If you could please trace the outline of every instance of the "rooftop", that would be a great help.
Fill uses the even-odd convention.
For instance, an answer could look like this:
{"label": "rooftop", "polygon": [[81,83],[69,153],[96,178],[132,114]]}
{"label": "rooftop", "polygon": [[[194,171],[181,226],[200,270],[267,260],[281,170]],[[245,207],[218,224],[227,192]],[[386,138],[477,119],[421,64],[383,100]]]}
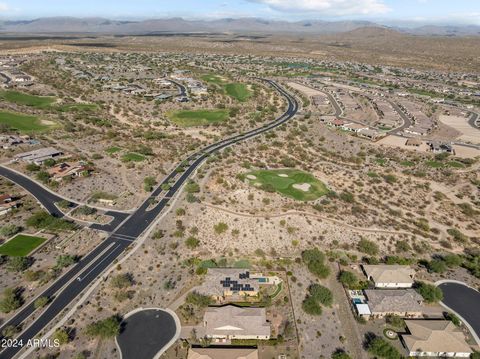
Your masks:
{"label": "rooftop", "polygon": [[422,306],[423,300],[421,296],[413,289],[397,289],[390,290],[377,289],[373,290],[365,290],[365,292],[368,302],[369,307],[372,313],[381,313],[404,312],[422,312],[423,308]]}
{"label": "rooftop", "polygon": [[408,266],[400,265],[363,265],[364,270],[368,278],[372,278],[375,283],[402,283],[413,284],[413,279],[415,272],[413,269]]}

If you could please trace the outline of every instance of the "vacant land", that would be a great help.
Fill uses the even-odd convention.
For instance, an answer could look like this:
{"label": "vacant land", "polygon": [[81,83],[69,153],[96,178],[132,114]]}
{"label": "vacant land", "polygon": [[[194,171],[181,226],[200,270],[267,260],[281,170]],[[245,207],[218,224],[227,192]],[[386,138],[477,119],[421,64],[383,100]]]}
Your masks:
{"label": "vacant land", "polygon": [[241,102],[244,102],[248,100],[251,96],[252,95],[250,91],[247,87],[246,85],[239,83],[230,83],[225,86],[225,89],[228,95],[236,99]]}
{"label": "vacant land", "polygon": [[131,152],[124,154],[122,157],[122,161],[127,162],[140,162],[145,160],[145,156],[141,154],[132,152]]}
{"label": "vacant land", "polygon": [[6,101],[14,103],[21,105],[24,105],[39,108],[45,108],[50,106],[55,101],[54,97],[39,96],[31,95],[15,91],[2,91],[0,94],[0,98]]}
{"label": "vacant land", "polygon": [[10,256],[19,256],[23,257],[26,256],[36,248],[45,242],[45,238],[20,234],[19,234],[4,244],[0,246],[0,254]]}
{"label": "vacant land", "polygon": [[229,111],[221,109],[222,110],[200,110],[178,111],[174,112],[169,115],[170,120],[176,124],[180,126],[186,127],[201,126],[210,124],[219,123],[224,121],[228,118]]}
{"label": "vacant land", "polygon": [[0,111],[0,124],[4,124],[10,128],[18,131],[23,133],[38,132],[42,132],[52,128],[52,125],[42,122],[38,117],[8,112]]}
{"label": "vacant land", "polygon": [[299,170],[284,169],[280,170],[261,170],[250,172],[243,177],[255,186],[271,192],[277,192],[286,196],[297,200],[306,201],[315,200],[329,192],[325,184],[318,180],[310,174]]}

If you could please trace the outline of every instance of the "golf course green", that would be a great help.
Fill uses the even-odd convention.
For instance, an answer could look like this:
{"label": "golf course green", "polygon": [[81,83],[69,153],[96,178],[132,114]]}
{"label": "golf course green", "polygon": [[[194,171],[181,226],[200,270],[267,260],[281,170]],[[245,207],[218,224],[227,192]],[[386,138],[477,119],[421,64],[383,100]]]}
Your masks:
{"label": "golf course green", "polygon": [[0,254],[10,256],[26,256],[40,245],[45,242],[45,238],[27,235],[19,234],[7,242],[0,246]]}
{"label": "golf course green", "polygon": [[22,93],[21,92],[8,90],[9,91],[0,91],[0,99],[21,105],[31,106],[37,108],[45,108],[50,106],[57,100],[53,97],[45,96],[39,96]]}
{"label": "golf course green", "polygon": [[186,110],[176,111],[169,114],[169,117],[171,121],[180,126],[186,127],[201,126],[223,122],[227,119],[229,114],[229,110],[225,109],[217,109],[213,110]]}
{"label": "golf course green", "polygon": [[246,101],[250,98],[252,94],[245,84],[237,83],[230,83],[225,86],[225,89],[228,95],[236,99],[241,102],[245,102]]}
{"label": "golf course green", "polygon": [[330,192],[324,183],[316,179],[313,175],[299,170],[291,169],[277,169],[275,170],[259,170],[250,172],[242,175],[243,179],[253,186],[260,188],[268,192],[275,192],[294,199],[302,201],[308,201],[315,200]]}
{"label": "golf course green", "polygon": [[50,124],[43,123],[38,117],[34,116],[27,115],[15,113],[0,111],[0,124],[5,124],[10,128],[18,131],[22,133],[42,132],[50,129],[56,125]]}

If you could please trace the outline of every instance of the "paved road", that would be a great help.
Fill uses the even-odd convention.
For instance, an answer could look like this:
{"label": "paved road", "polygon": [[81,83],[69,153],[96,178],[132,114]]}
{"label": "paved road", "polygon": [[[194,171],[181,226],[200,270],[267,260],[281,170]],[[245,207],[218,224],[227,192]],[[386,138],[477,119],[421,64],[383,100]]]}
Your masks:
{"label": "paved road", "polygon": [[[292,118],[298,112],[298,104],[295,98],[274,82],[270,80],[264,80],[285,97],[288,103],[287,111],[274,121],[261,127],[212,144],[189,156],[183,163],[189,163],[186,169],[180,164],[165,178],[146,201],[105,240],[40,295],[54,298],[51,302],[29,327],[19,334],[17,338],[25,343],[36,336],[58,315],[111,265],[113,261],[119,257],[155,220],[165,208],[171,199],[199,166],[213,153],[239,142],[247,140],[282,125]],[[28,303],[19,312],[3,325],[2,329],[7,325],[21,325],[35,310],[33,303]],[[22,349],[18,347],[10,347],[0,352],[0,358],[12,358]],[[160,200],[153,208],[149,208],[151,198]],[[170,190],[166,191],[162,190],[162,184],[171,184]]]}
{"label": "paved road", "polygon": [[146,309],[130,316],[122,322],[122,331],[117,337],[117,342],[121,352],[121,359],[151,359],[174,339],[177,332],[177,328],[175,320],[172,315],[165,311],[156,309]]}
{"label": "paved road", "polygon": [[[50,214],[60,218],[64,216],[63,212],[59,210],[55,203],[56,203],[66,199],[46,189],[26,176],[1,165],[0,168],[0,175],[17,184],[33,195]],[[129,213],[114,211],[108,211],[104,213],[114,218],[109,223],[105,224],[94,224],[90,226],[92,228],[109,232],[113,231],[122,222],[128,217]],[[72,204],[70,209],[76,208],[79,204],[67,199]]]}
{"label": "paved road", "polygon": [[471,116],[468,121],[469,125],[474,128],[476,129],[480,129],[480,121],[479,114],[471,112]]}
{"label": "paved road", "polygon": [[403,121],[403,123],[401,126],[394,129],[389,132],[389,134],[397,134],[402,132],[406,129],[413,125],[412,121],[409,116],[407,116],[403,110],[395,103],[391,101],[388,101],[394,110],[396,111]]}
{"label": "paved road", "polygon": [[178,87],[179,91],[179,96],[182,97],[188,97],[188,95],[186,87],[178,82],[174,81],[170,79],[167,81],[169,81]]}
{"label": "paved road", "polygon": [[439,285],[439,288],[443,291],[444,297],[442,301],[444,304],[464,318],[473,329],[478,337],[480,337],[480,292],[477,291],[465,285],[457,283],[447,282]]}

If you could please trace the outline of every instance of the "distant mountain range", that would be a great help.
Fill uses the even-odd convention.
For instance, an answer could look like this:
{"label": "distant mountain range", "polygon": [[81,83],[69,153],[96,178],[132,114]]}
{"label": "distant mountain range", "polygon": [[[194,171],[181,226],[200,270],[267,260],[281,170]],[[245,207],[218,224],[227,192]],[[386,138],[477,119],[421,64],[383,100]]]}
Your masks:
{"label": "distant mountain range", "polygon": [[233,19],[229,18],[216,20],[187,20],[180,18],[157,19],[136,21],[123,21],[98,18],[52,17],[21,21],[0,21],[0,33],[44,34],[60,33],[67,34],[77,33],[86,34],[145,35],[160,33],[193,33],[197,32],[222,33],[301,34],[331,34],[342,33],[366,27],[381,27],[415,35],[462,36],[480,36],[480,26],[471,25],[467,26],[450,26],[432,25],[413,28],[393,27],[388,27],[367,21],[304,21],[293,22],[270,20],[255,18],[241,18]]}

